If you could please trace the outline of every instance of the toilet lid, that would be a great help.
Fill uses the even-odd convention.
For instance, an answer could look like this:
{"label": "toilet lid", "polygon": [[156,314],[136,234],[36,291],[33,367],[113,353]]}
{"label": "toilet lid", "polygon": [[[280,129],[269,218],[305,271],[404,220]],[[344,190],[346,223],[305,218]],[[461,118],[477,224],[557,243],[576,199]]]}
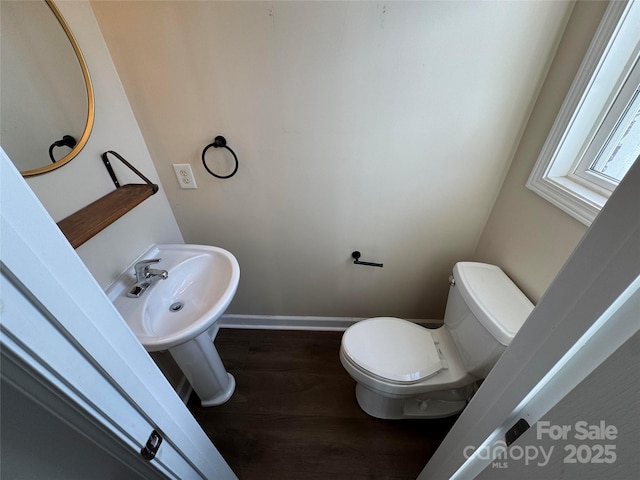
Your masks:
{"label": "toilet lid", "polygon": [[342,339],[342,345],[343,351],[351,360],[362,368],[380,377],[402,383],[414,383],[433,375],[443,368],[432,337],[427,329],[409,321],[388,317],[381,317],[360,321],[346,330]]}

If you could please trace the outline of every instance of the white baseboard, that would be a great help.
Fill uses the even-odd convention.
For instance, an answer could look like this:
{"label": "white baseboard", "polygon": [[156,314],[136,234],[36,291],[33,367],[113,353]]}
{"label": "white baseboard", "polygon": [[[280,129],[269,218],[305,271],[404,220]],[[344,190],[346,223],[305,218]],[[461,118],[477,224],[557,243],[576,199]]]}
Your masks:
{"label": "white baseboard", "polygon": [[[213,341],[220,328],[255,329],[294,330],[337,331],[342,331],[364,318],[346,317],[293,316],[246,315],[236,314],[224,314],[219,319],[215,326],[208,331]],[[192,387],[184,376],[174,389],[186,405],[192,391]],[[417,323],[428,328],[437,328],[443,324],[442,320],[429,320],[411,319],[410,321]]]}
{"label": "white baseboard", "polygon": [[[218,321],[218,325],[222,328],[255,329],[307,330],[330,331],[343,331],[350,326],[363,319],[354,317],[331,317],[309,316],[280,316],[258,315],[223,314]],[[436,328],[442,325],[442,320],[408,319],[413,322],[431,328]]]}

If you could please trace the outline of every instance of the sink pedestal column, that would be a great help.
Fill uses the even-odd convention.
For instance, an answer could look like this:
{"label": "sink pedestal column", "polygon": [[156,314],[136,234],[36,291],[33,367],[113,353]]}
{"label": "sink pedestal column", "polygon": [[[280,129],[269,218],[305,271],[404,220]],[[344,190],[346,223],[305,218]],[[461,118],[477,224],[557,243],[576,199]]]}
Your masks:
{"label": "sink pedestal column", "polygon": [[220,405],[227,401],[233,393],[235,388],[235,378],[226,371],[221,359],[214,346],[210,335],[206,331],[187,342],[169,349],[172,356],[199,397],[203,407]]}

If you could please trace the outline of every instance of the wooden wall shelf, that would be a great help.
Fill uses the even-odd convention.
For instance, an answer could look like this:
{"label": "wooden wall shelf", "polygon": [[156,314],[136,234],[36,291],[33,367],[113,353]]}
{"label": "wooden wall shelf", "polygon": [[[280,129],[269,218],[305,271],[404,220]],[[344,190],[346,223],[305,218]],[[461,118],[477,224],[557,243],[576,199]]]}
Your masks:
{"label": "wooden wall shelf", "polygon": [[58,225],[73,247],[77,248],[152,195],[157,192],[158,186],[151,184],[128,184],[120,187],[71,215],[60,221]]}

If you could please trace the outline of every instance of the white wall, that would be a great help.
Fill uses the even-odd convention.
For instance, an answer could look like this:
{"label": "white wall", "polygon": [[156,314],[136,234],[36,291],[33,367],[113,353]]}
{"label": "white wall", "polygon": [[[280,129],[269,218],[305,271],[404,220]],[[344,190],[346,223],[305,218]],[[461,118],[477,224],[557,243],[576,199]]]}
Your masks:
{"label": "white wall", "polygon": [[[450,269],[456,261],[471,259],[573,4],[561,2],[92,2],[92,6],[186,241],[222,246],[236,254],[241,266],[241,282],[230,312],[249,314],[358,316],[395,315],[411,318],[442,318]],[[202,148],[222,133],[241,158],[238,175],[223,181],[207,175],[199,160]],[[192,163],[199,190],[178,190],[171,163]],[[357,249],[363,252],[363,260],[384,262],[384,269],[352,266],[349,253]],[[211,152],[210,164],[222,172],[231,169],[221,152]]]}
{"label": "white wall", "polygon": [[[158,176],[90,6],[88,2],[57,2],[58,7],[73,31],[87,62],[95,91],[96,113],[94,127],[88,142],[79,155],[68,164],[52,172],[26,180],[54,219],[58,221],[87,205],[115,188],[100,158],[100,154],[107,150],[116,150],[154,182],[159,182]],[[128,213],[95,237],[76,250],[101,286],[105,288],[133,261],[153,243],[183,243],[183,239],[162,187],[159,192]],[[140,183],[139,179],[124,167],[116,164],[117,160],[113,163],[121,183]]]}
{"label": "white wall", "polygon": [[474,260],[500,265],[534,302],[538,301],[586,231],[584,225],[525,187],[528,178],[600,21],[609,2],[577,2],[575,6],[559,47],[513,160],[512,164],[478,245]]}

